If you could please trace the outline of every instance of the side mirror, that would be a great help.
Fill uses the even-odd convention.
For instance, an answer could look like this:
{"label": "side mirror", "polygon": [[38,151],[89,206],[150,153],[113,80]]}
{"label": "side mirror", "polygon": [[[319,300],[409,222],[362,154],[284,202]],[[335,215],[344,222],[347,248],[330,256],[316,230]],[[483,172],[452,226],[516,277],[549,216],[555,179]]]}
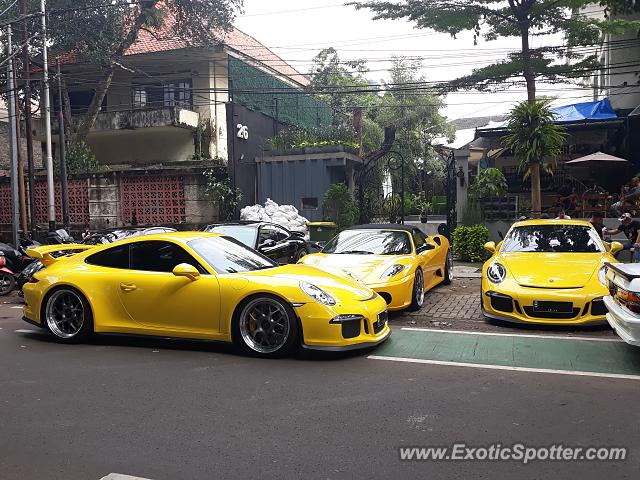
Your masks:
{"label": "side mirror", "polygon": [[624,247],[622,243],[615,241],[610,244],[610,251],[613,255],[614,254],[624,249]]}
{"label": "side mirror", "polygon": [[195,267],[187,263],[183,263],[176,266],[175,267],[172,272],[174,276],[180,277],[184,277],[188,278],[193,281],[197,281],[200,277],[200,273]]}
{"label": "side mirror", "polygon": [[484,249],[490,253],[494,254],[496,250],[496,246],[495,242],[491,241],[486,243],[485,242]]}

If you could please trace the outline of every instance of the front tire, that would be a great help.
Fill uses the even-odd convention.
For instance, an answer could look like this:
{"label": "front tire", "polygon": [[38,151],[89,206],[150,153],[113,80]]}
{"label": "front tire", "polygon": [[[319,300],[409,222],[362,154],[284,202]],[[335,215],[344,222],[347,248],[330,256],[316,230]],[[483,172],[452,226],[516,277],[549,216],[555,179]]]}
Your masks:
{"label": "front tire", "polygon": [[451,284],[454,278],[453,267],[453,263],[452,256],[450,250],[449,252],[448,250],[447,255],[445,262],[445,270],[443,284],[447,285]]}
{"label": "front tire", "polygon": [[233,338],[238,347],[247,355],[265,358],[278,358],[288,355],[298,344],[299,331],[297,318],[291,306],[276,296],[264,294],[252,297],[242,303],[239,307],[233,323]]}
{"label": "front tire", "polygon": [[56,338],[65,343],[75,343],[87,338],[93,331],[93,319],[89,303],[83,295],[74,289],[67,287],[63,287],[53,291],[47,296],[43,306],[43,322],[45,326]]}
{"label": "front tire", "polygon": [[412,292],[412,302],[409,308],[410,311],[417,311],[421,309],[424,303],[425,294],[424,289],[424,275],[421,269],[417,269],[414,275],[414,282]]}

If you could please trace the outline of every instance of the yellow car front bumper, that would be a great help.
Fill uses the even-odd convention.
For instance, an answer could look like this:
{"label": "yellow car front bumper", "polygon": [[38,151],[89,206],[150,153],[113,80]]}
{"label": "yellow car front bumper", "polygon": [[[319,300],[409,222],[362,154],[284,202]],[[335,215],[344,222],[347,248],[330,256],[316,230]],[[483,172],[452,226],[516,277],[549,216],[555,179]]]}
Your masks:
{"label": "yellow car front bumper", "polygon": [[306,349],[337,351],[371,347],[380,344],[388,338],[391,332],[387,319],[387,304],[379,295],[373,299],[365,301],[351,301],[346,304],[340,304],[333,306],[325,306],[315,302],[306,303],[295,308],[296,313],[301,322],[303,336],[302,347]]}
{"label": "yellow car front bumper", "polygon": [[585,288],[571,289],[530,288],[511,285],[509,281],[504,284],[496,285],[483,279],[481,304],[483,313],[486,317],[499,320],[522,323],[569,325],[600,324],[606,323],[606,308],[603,301],[603,297],[606,293],[605,289],[589,289]]}

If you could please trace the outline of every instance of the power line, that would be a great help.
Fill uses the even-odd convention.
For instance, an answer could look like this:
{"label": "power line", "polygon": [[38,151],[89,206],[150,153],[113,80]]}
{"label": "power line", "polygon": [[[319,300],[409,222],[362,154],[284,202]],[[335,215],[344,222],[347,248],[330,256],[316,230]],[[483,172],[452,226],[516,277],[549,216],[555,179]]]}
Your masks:
{"label": "power line", "polygon": [[18,0],[14,0],[6,9],[1,12],[0,13],[0,17],[4,15],[11,10],[11,8],[17,4]]}

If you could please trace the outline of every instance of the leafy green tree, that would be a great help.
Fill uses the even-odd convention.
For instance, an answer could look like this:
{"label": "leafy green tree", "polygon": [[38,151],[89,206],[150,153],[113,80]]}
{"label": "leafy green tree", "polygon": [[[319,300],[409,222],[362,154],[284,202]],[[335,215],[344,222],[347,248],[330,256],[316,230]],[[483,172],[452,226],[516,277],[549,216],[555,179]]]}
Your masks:
{"label": "leafy green tree", "polygon": [[476,199],[495,197],[503,197],[507,192],[507,181],[503,173],[498,168],[488,168],[481,171],[470,188],[470,195]]}
{"label": "leafy green tree", "polygon": [[346,184],[342,183],[337,183],[330,186],[324,196],[322,203],[323,216],[325,220],[333,221],[337,224],[339,231],[352,225],[356,220],[358,211],[353,197]]}
{"label": "leafy green tree", "polygon": [[525,177],[530,175],[532,184],[532,212],[534,216],[541,214],[540,178],[540,168],[548,168],[548,161],[559,154],[566,137],[565,128],[555,123],[555,117],[549,106],[549,100],[541,100],[532,102],[527,101],[519,104],[511,111],[508,120],[508,134],[503,140],[503,145],[511,151],[514,157],[519,163],[521,170],[525,172]]}
{"label": "leafy green tree", "polygon": [[[388,1],[351,2],[359,9],[366,8],[374,11],[374,19],[404,19],[414,22],[417,28],[427,28],[454,36],[463,31],[473,31],[475,44],[481,36],[488,41],[504,37],[518,37],[521,41],[520,52],[488,66],[474,70],[472,74],[458,79],[451,84],[455,88],[487,88],[504,86],[506,80],[514,80],[521,76],[526,84],[528,100],[532,102],[536,99],[536,78],[555,80],[570,78],[582,78],[598,65],[595,54],[583,55],[569,47],[596,45],[604,33],[618,34],[630,29],[639,29],[640,22],[618,18],[614,14],[640,11],[640,4],[632,0],[608,0],[597,2],[590,0],[476,0],[459,1],[455,0],[399,0],[394,2]],[[530,37],[548,35],[562,33],[567,40],[567,47],[548,47],[530,48]],[[605,8],[605,13],[614,15],[604,19],[599,19],[585,13],[582,8],[598,3]],[[569,65],[555,61],[568,57],[574,61]]]}
{"label": "leafy green tree", "polygon": [[[350,3],[359,9],[366,8],[374,12],[374,19],[404,19],[414,22],[417,28],[424,28],[454,35],[464,31],[474,32],[474,44],[481,37],[488,41],[504,37],[515,37],[520,39],[521,47],[519,52],[511,55],[505,60],[499,60],[488,66],[476,69],[471,74],[459,78],[449,83],[450,89],[501,89],[524,80],[527,92],[527,100],[533,104],[536,100],[536,80],[561,81],[589,76],[600,66],[596,54],[583,54],[575,47],[596,45],[605,34],[619,34],[640,28],[640,21],[620,18],[618,14],[627,14],[640,11],[640,2],[632,0],[536,0],[399,0],[395,2],[387,1],[367,1]],[[532,36],[541,36],[562,33],[568,44],[564,47],[551,47],[531,48],[530,41]],[[532,185],[532,207],[534,212],[540,209],[539,168],[537,163],[532,163],[530,170]],[[599,19],[585,13],[584,8],[595,3],[603,7],[606,19]]]}
{"label": "leafy green tree", "polygon": [[[123,67],[122,60],[128,48],[133,45],[143,30],[153,33],[165,25],[169,17],[176,20],[170,23],[172,35],[185,41],[190,46],[212,46],[219,43],[219,33],[231,28],[236,12],[242,8],[243,0],[139,0],[106,2],[102,0],[87,0],[80,2],[73,0],[49,0],[47,4],[48,20],[48,40],[51,46],[51,57],[72,52],[80,60],[94,66],[100,73],[95,89],[95,94],[86,114],[74,126],[73,138],[80,141],[84,140],[95,122],[106,94],[110,87],[116,71]],[[0,11],[8,10],[3,20],[19,17],[19,5],[11,0],[0,0]],[[29,0],[29,13],[38,12],[40,7],[39,0]],[[30,21],[30,32],[37,31],[39,17]],[[36,56],[41,39],[33,41],[34,52]]]}
{"label": "leafy green tree", "polygon": [[372,93],[364,92],[360,93],[359,90],[366,89],[370,86],[370,82],[365,78],[368,71],[365,60],[343,61],[335,48],[331,47],[322,50],[314,57],[312,66],[309,72],[311,82],[308,89],[316,94],[315,95],[339,114],[334,116],[334,124],[344,124],[345,120],[350,120],[354,106],[369,106],[377,102],[377,96]]}
{"label": "leafy green tree", "polygon": [[[425,89],[415,91],[415,84],[425,83],[426,79],[421,73],[423,63],[400,56],[394,56],[389,74],[389,81],[384,87],[385,92],[375,113],[375,120],[382,125],[393,125],[396,129],[396,144],[393,149],[399,150],[405,160],[405,187],[409,190],[420,191],[420,170],[429,171],[434,179],[444,179],[444,162],[431,146],[436,138],[453,136],[453,130],[440,111],[445,105],[436,92]],[[398,185],[400,172],[396,170],[393,174],[394,185]]]}

